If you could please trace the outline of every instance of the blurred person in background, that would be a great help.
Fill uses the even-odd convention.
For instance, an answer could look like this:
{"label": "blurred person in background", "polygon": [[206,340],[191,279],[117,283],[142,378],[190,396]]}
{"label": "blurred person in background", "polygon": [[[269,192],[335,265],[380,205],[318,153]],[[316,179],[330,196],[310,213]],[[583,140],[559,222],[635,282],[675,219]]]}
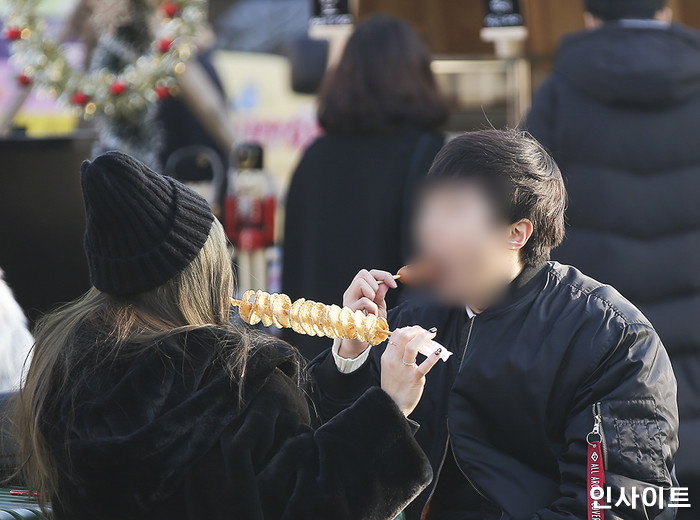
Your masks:
{"label": "blurred person in background", "polygon": [[572,264],[601,281],[612,284],[635,303],[654,324],[670,354],[678,381],[681,424],[677,471],[681,485],[689,487],[694,511],[681,509],[678,514],[698,518],[700,507],[700,331],[696,324],[700,311],[700,145],[700,32],[670,22],[673,15],[663,0],[586,0],[586,31],[566,38],[560,46],[552,75],[536,93],[527,123],[528,130],[551,150],[565,177],[570,198],[567,238],[553,256],[559,261]]}
{"label": "blurred person in background", "polygon": [[33,343],[33,338],[27,327],[26,316],[14,298],[12,292],[5,281],[3,272],[0,268],[0,393],[13,391],[19,388],[21,381],[22,370]]}
{"label": "blurred person in background", "polygon": [[[326,302],[340,302],[348,279],[364,266],[373,265],[395,273],[406,261],[411,253],[410,212],[417,185],[426,174],[434,157],[445,142],[439,128],[447,120],[448,108],[438,90],[430,67],[431,57],[428,48],[408,24],[394,17],[378,15],[361,22],[351,37],[336,69],[328,74],[320,92],[318,118],[324,132],[305,152],[292,178],[287,200],[284,248],[283,291],[293,298],[301,297]],[[308,359],[325,350],[325,342],[317,338],[294,337],[293,342]],[[396,305],[398,295],[392,294],[388,305]]]}
{"label": "blurred person in background", "polygon": [[[108,131],[105,142],[97,146],[96,151],[116,149],[127,151],[153,166],[161,165],[166,173],[184,182],[206,181],[212,178],[214,169],[220,163],[223,172],[217,190],[222,196],[225,189],[225,172],[228,168],[230,153],[234,142],[233,131],[228,117],[226,96],[219,76],[212,62],[212,53],[217,38],[208,23],[198,26],[196,37],[197,54],[188,61],[186,71],[179,76],[177,86],[158,93],[158,105],[149,106],[139,122],[109,118],[96,125],[99,132]],[[84,46],[83,67],[87,70],[106,67],[115,71],[127,66],[140,54],[149,52],[153,37],[147,29],[159,11],[157,3],[134,0],[105,1],[79,0],[70,14],[65,33],[80,40]],[[218,164],[211,164],[211,155]],[[179,160],[168,162],[176,156]]]}
{"label": "blurred person in background", "polygon": [[[162,147],[159,156],[165,174],[170,175],[184,182],[207,181],[213,178],[215,165],[203,151],[215,154],[221,167],[220,176],[217,180],[219,184],[215,186],[217,197],[216,203],[222,204],[226,188],[226,173],[229,167],[229,156],[232,146],[226,146],[221,136],[205,126],[202,121],[207,112],[196,111],[188,97],[176,96],[161,100],[158,109],[158,121],[164,131]],[[211,93],[216,94],[216,98],[210,104],[226,114],[226,100],[223,84],[212,62],[211,51],[207,49],[194,58],[198,63],[210,84]],[[191,150],[180,161],[172,162],[175,153]]]}

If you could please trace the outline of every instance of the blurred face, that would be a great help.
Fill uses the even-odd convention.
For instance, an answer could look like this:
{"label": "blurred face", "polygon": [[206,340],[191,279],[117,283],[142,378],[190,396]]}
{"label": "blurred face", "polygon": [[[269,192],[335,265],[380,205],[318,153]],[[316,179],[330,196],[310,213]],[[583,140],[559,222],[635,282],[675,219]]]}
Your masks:
{"label": "blurred face", "polygon": [[513,248],[512,237],[512,226],[501,217],[491,199],[477,181],[457,180],[431,189],[423,196],[416,223],[418,253],[421,259],[429,262],[435,271],[432,287],[439,299],[450,305],[467,305],[477,311],[482,310],[506,288],[519,271],[518,250]]}

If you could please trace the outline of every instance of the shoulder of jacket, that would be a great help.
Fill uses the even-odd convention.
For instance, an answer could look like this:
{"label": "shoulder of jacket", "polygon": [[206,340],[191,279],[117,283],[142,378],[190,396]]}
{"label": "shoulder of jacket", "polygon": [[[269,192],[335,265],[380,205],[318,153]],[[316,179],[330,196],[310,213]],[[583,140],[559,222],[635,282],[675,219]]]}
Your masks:
{"label": "shoulder of jacket", "polygon": [[638,327],[654,329],[652,325],[644,315],[612,286],[599,282],[583,273],[574,267],[560,264],[556,262],[549,262],[549,272],[551,276],[557,279],[559,288],[568,292],[571,296],[572,305],[586,306],[590,309],[598,310],[603,314],[608,314],[619,323],[622,328]]}
{"label": "shoulder of jacket", "polygon": [[273,403],[268,411],[270,412],[274,409],[280,410],[286,410],[299,416],[304,424],[311,424],[311,413],[309,409],[309,403],[306,398],[304,392],[300,386],[298,381],[283,370],[279,368],[274,368],[269,374],[260,387],[255,392],[251,405],[254,407],[262,406],[267,408]]}
{"label": "shoulder of jacket", "polygon": [[671,23],[671,25],[667,33],[673,36],[680,37],[688,41],[700,46],[700,32],[696,29],[686,25],[679,23]]}

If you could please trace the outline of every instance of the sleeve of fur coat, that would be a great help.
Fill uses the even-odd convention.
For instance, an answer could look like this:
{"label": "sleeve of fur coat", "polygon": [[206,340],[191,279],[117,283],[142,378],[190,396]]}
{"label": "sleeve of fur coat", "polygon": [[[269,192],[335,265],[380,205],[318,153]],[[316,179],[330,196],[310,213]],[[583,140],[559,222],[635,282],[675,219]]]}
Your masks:
{"label": "sleeve of fur coat", "polygon": [[411,426],[396,405],[384,391],[376,387],[370,389],[355,403],[315,431],[307,431],[289,438],[258,475],[258,482],[266,519],[294,519],[375,520],[392,519],[431,482],[432,472],[428,460],[414,439]]}
{"label": "sleeve of fur coat", "polygon": [[391,520],[432,480],[432,471],[427,459],[414,439],[409,423],[387,394],[379,388],[370,389],[352,405],[317,430],[311,427],[306,399],[294,382],[277,370],[248,405],[240,422],[220,439],[218,448],[207,455],[187,480],[184,492],[188,518],[279,520]]}

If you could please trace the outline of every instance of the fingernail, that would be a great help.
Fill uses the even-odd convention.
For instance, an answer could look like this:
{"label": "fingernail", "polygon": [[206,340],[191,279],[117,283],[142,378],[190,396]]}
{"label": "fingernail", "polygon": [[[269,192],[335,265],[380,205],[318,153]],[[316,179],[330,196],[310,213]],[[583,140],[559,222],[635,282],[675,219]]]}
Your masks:
{"label": "fingernail", "polygon": [[438,327],[433,327],[429,329],[428,332],[435,333],[436,333],[438,329],[436,328]]}
{"label": "fingernail", "polygon": [[434,354],[437,356],[439,356],[441,354],[442,350],[442,348],[438,348],[435,352]]}

